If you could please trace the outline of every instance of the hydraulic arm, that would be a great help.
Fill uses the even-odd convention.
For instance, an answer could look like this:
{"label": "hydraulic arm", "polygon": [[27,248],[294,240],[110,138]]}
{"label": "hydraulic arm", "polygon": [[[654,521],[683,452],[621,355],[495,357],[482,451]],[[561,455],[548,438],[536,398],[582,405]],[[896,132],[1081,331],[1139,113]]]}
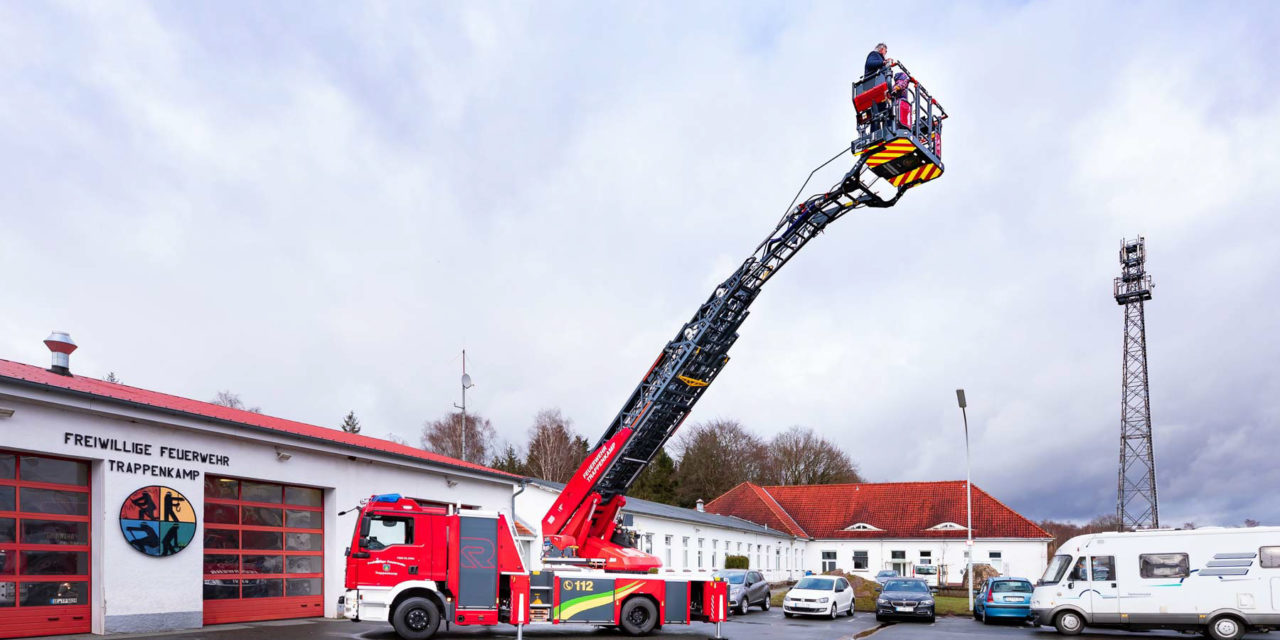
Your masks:
{"label": "hydraulic arm", "polygon": [[[738,338],[738,329],[764,284],[814,237],[849,211],[863,207],[891,207],[915,182],[905,182],[878,169],[877,160],[896,153],[897,158],[930,151],[911,131],[886,120],[876,131],[882,143],[868,143],[861,127],[854,167],[827,192],[812,196],[791,209],[752,253],[712,294],[664,347],[597,444],[543,519],[544,559],[551,561],[587,560],[602,563],[606,569],[618,571],[644,571],[661,565],[657,558],[613,541],[616,515],[625,502],[625,493],[690,413],[695,404],[728,362],[727,352]],[[940,138],[940,117],[929,131]],[[941,172],[941,161],[932,155],[931,160]],[[879,128],[896,129],[889,136]]]}

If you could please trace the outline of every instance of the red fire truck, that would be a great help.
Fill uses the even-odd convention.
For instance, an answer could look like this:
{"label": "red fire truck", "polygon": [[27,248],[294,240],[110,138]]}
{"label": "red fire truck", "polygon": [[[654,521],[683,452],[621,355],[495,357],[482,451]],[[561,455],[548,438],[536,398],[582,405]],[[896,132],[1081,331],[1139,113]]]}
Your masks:
{"label": "red fire truck", "polygon": [[[507,516],[391,494],[374,496],[363,504],[347,558],[344,615],[354,620],[389,621],[405,640],[430,638],[443,622],[461,625],[516,624],[519,633],[529,623],[582,623],[619,627],[632,635],[644,635],[666,624],[718,623],[726,619],[727,585],[706,573],[677,576],[648,573],[662,566],[658,558],[635,549],[616,520],[629,488],[677,429],[728,361],[727,353],[763,284],[808,242],[849,211],[863,207],[892,207],[906,191],[941,175],[940,142],[945,110],[912,78],[910,86],[892,95],[881,89],[892,69],[875,72],[855,85],[859,137],[848,150],[856,157],[853,168],[833,187],[792,207],[770,234],[667,343],[604,434],[542,520],[544,571],[526,572]],[[889,116],[891,99],[918,116],[908,120]]]}

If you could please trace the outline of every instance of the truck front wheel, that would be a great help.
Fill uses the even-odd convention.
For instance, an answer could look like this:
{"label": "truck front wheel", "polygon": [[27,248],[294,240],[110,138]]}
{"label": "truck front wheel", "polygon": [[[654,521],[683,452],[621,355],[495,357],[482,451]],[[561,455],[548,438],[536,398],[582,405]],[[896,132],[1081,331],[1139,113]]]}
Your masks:
{"label": "truck front wheel", "polygon": [[404,600],[396,609],[393,617],[392,624],[398,635],[406,640],[426,640],[434,635],[438,629],[440,622],[440,611],[436,604],[427,598],[415,597]]}
{"label": "truck front wheel", "polygon": [[643,597],[636,597],[627,601],[623,606],[621,612],[621,627],[629,634],[634,636],[647,635],[656,627],[658,615],[657,609],[651,601]]}
{"label": "truck front wheel", "polygon": [[1060,613],[1054,618],[1054,625],[1059,634],[1071,636],[1080,634],[1084,626],[1083,618],[1074,611],[1068,610]]}
{"label": "truck front wheel", "polygon": [[1236,618],[1229,616],[1223,616],[1213,620],[1210,624],[1207,630],[1207,635],[1214,640],[1236,640],[1240,638],[1244,635],[1246,629]]}

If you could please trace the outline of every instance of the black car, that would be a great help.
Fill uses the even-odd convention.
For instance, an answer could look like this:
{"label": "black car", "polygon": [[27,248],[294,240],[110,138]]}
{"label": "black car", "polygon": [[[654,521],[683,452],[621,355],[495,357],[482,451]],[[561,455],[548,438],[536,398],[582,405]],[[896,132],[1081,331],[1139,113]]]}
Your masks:
{"label": "black car", "polygon": [[894,578],[886,581],[882,590],[876,601],[876,620],[883,621],[893,618],[904,618],[923,619],[933,623],[935,619],[935,602],[926,580],[913,578]]}

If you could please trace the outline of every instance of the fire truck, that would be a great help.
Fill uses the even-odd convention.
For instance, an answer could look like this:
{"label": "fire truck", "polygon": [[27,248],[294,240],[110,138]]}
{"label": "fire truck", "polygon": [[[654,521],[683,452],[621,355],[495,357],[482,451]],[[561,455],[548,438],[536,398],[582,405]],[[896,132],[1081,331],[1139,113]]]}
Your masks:
{"label": "fire truck", "polygon": [[515,625],[519,636],[526,624],[589,624],[619,628],[632,635],[644,635],[671,624],[717,623],[727,619],[727,585],[707,573],[659,576],[660,560],[627,544],[633,538],[617,524],[627,491],[691,412],[692,408],[728,362],[728,350],[738,338],[737,331],[766,281],[830,224],[856,208],[891,208],[908,190],[942,175],[941,129],[947,113],[899,63],[863,77],[852,85],[858,135],[850,146],[809,175],[800,192],[818,170],[849,152],[854,166],[830,189],[791,206],[770,234],[732,274],[720,284],[660,352],[603,435],[541,521],[543,571],[526,571],[507,515],[394,494],[376,495],[362,503],[347,558],[343,611],[352,620],[388,621],[405,640],[425,640],[445,625]]}

